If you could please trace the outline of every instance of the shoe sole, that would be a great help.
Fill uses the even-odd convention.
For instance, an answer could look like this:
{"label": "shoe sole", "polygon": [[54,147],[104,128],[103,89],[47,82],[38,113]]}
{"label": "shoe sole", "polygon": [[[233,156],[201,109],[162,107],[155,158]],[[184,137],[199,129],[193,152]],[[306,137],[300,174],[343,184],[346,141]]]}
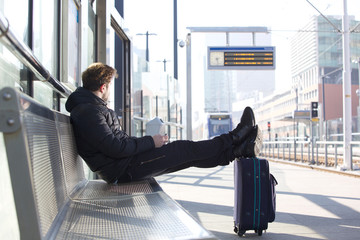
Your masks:
{"label": "shoe sole", "polygon": [[261,152],[263,142],[263,138],[262,133],[259,127],[256,124],[257,131],[256,135],[254,139],[250,145],[250,150],[249,148],[250,153],[245,155],[244,157],[249,157],[247,158],[255,157],[259,156]]}
{"label": "shoe sole", "polygon": [[254,142],[254,154],[256,157],[260,155],[262,147],[263,141],[263,137],[262,132],[258,126],[257,131],[257,135]]}
{"label": "shoe sole", "polygon": [[246,107],[244,111],[245,113],[246,109],[249,109],[252,120],[253,120],[252,125],[255,126],[256,124],[255,116],[253,111],[251,107]]}

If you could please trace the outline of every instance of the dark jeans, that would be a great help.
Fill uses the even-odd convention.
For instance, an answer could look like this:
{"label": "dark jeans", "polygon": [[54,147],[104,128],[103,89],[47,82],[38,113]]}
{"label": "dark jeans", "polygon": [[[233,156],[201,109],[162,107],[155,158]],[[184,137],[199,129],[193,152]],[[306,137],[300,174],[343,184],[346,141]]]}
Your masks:
{"label": "dark jeans", "polygon": [[184,140],[175,141],[167,144],[160,148],[156,148],[138,155],[134,156],[127,171],[128,176],[123,176],[119,178],[119,182],[128,181],[139,180],[157,176],[164,174],[173,172],[192,167],[209,168],[217,166],[227,165],[234,160],[232,141],[232,137],[227,133],[210,140],[198,141],[197,142]]}

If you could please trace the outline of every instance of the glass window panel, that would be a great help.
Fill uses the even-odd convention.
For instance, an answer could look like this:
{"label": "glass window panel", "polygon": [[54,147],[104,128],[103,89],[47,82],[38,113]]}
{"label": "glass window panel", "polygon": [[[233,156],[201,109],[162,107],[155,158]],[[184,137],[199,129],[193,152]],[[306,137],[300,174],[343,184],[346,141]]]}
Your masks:
{"label": "glass window panel", "polygon": [[4,87],[10,86],[11,87],[15,87],[22,91],[27,93],[28,91],[28,84],[27,78],[28,80],[27,68],[9,51],[8,51],[6,47],[0,43],[0,80],[1,78],[0,85],[0,89]]}
{"label": "glass window panel", "polygon": [[68,10],[68,82],[75,86],[79,86],[79,30],[79,11],[77,6],[74,0],[67,0],[69,1]]}
{"label": "glass window panel", "polygon": [[[58,0],[34,0],[33,5],[34,5],[33,10],[33,50],[34,54],[45,68],[50,72],[50,74],[56,78],[58,77],[58,47],[59,49],[58,40],[58,7]],[[48,85],[38,81],[34,81],[33,88],[34,86],[34,95],[33,97],[48,107],[56,109],[56,105],[53,91]]]}
{"label": "glass window panel", "polygon": [[[28,86],[27,82],[28,78],[27,71],[23,64],[2,44],[0,42],[0,88],[8,86],[16,87],[25,92],[28,92]],[[28,42],[28,0],[10,1],[0,0],[0,12],[5,16],[9,23],[13,32],[21,42],[22,40],[26,45]],[[21,4],[22,8],[17,7]]]}
{"label": "glass window panel", "polygon": [[88,59],[87,66],[88,66],[95,61],[95,26],[95,20],[96,16],[93,9],[90,6],[88,9],[88,55],[87,53]]}
{"label": "glass window panel", "polygon": [[20,239],[17,219],[14,198],[13,200],[13,195],[8,165],[6,153],[3,138],[3,134],[4,133],[0,132],[0,197],[0,212],[1,216],[0,221],[0,239]]}
{"label": "glass window panel", "polygon": [[11,27],[14,32],[19,38],[20,41],[21,39],[24,43],[28,43],[28,0],[22,0],[12,1],[0,0],[0,11],[6,18],[9,22]]}
{"label": "glass window panel", "polygon": [[57,0],[35,0],[34,3],[33,13],[34,17],[33,24],[33,51],[35,55],[46,69],[55,77],[57,78],[58,74],[58,47],[58,23]]}
{"label": "glass window panel", "polygon": [[33,98],[35,99],[47,107],[53,109],[57,109],[56,104],[56,100],[54,96],[54,93],[51,87],[44,83],[40,81],[35,81],[33,82],[34,86],[34,94]]}

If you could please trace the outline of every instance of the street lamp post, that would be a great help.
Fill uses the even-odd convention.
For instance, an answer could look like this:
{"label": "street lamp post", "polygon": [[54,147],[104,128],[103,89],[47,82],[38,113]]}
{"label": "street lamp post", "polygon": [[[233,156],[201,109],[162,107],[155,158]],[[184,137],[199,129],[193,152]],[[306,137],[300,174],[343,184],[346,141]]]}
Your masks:
{"label": "street lamp post", "polygon": [[345,170],[347,169],[352,170],[351,147],[350,143],[352,135],[351,136],[352,131],[351,116],[351,79],[350,56],[350,38],[349,23],[349,19],[347,9],[347,0],[343,0],[343,12],[344,10],[343,19],[343,25],[342,23],[343,33],[343,99],[343,131],[344,137],[343,141],[344,149],[343,148],[344,153],[344,157],[342,169]]}
{"label": "street lamp post", "polygon": [[358,73],[359,85],[359,89],[357,90],[357,94],[359,99],[358,112],[358,119],[360,115],[360,56],[357,61],[358,67]]}
{"label": "street lamp post", "polygon": [[173,25],[174,37],[173,41],[174,41],[173,45],[174,51],[174,78],[177,79],[178,79],[178,59],[177,42],[178,42],[177,29],[178,25],[177,20],[177,0],[174,0],[173,3]]}
{"label": "street lamp post", "polygon": [[[357,61],[358,67],[358,71],[359,85],[359,89],[360,87],[360,56]],[[358,94],[359,100],[359,109],[360,107],[360,93]]]}
{"label": "street lamp post", "polygon": [[149,33],[148,31],[145,33],[139,33],[135,35],[145,35],[146,37],[146,60],[148,64],[149,61],[149,36],[152,35],[158,35],[154,33]]}
{"label": "street lamp post", "polygon": [[[166,121],[171,122],[171,117],[170,100],[170,95],[169,91],[170,91],[169,77],[167,77],[167,114],[168,120]],[[171,60],[163,59],[165,60],[160,60],[156,62],[163,62],[164,66],[164,72],[166,72],[166,63],[170,61]],[[170,140],[171,134],[171,127],[172,126],[168,125],[168,136]]]}
{"label": "street lamp post", "polygon": [[358,66],[358,83],[359,87],[356,91],[356,93],[359,99],[358,112],[358,116],[360,116],[360,57],[356,60],[352,60],[352,62],[357,64]]}
{"label": "street lamp post", "polygon": [[[357,115],[357,120],[358,126],[360,126],[360,57],[356,60],[352,60],[352,62],[357,64],[358,66],[358,84],[359,88],[356,91],[356,93],[358,97]],[[359,127],[358,127],[357,131],[360,132]]]}
{"label": "street lamp post", "polygon": [[165,66],[163,68],[165,73],[166,71],[166,63],[171,61],[169,60],[165,59],[163,60],[159,60],[156,62],[163,62],[163,66]]}
{"label": "street lamp post", "polygon": [[[293,88],[295,92],[295,111],[298,111],[299,109],[299,89],[301,93],[301,89],[302,79],[301,75],[299,75],[299,79],[297,79],[294,81]],[[295,129],[295,117],[294,119],[294,139],[298,137],[299,137],[299,122],[300,121],[296,120],[296,132]]]}

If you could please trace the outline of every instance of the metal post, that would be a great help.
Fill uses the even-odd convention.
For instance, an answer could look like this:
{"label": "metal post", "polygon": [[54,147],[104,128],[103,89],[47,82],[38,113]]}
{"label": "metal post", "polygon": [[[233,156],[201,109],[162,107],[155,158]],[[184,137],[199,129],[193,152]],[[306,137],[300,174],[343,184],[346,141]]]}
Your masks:
{"label": "metal post", "polygon": [[174,79],[178,80],[178,51],[177,44],[178,40],[177,31],[177,0],[174,0],[173,5],[174,15],[173,20],[174,18],[174,40],[173,38],[174,44]]}
{"label": "metal post", "polygon": [[314,164],[315,163],[314,158],[314,147],[315,143],[313,129],[313,123],[311,120],[310,124],[311,128],[310,126],[311,134],[311,151],[312,153],[311,160],[310,164]]}
{"label": "metal post", "polygon": [[335,169],[337,166],[338,161],[338,157],[337,146],[339,145],[335,144]]}
{"label": "metal post", "polygon": [[[358,81],[359,79],[358,85],[359,83],[359,89],[360,87],[360,56],[357,61],[358,61]],[[359,106],[357,107],[360,107],[360,91],[358,95],[359,99]]]}
{"label": "metal post", "polygon": [[349,38],[350,38],[348,14],[347,11],[347,0],[343,0],[344,9],[343,22],[343,99],[343,126],[344,140],[343,138],[344,144],[344,160],[342,168],[344,170],[348,169],[352,169],[351,162],[351,154],[350,150],[351,134],[352,131],[351,126],[352,126],[351,121],[352,121],[351,116],[352,116],[351,109],[351,79],[350,56],[350,43]]}
{"label": "metal post", "polygon": [[286,145],[282,144],[283,149],[282,147],[283,151],[283,160],[285,160],[285,147],[284,146]]}
{"label": "metal post", "polygon": [[255,32],[252,32],[252,46],[256,46],[256,37]]}
{"label": "metal post", "polygon": [[[299,100],[298,91],[299,84],[297,81],[296,90],[295,88],[296,94],[296,111],[300,109],[298,109],[299,104]],[[299,123],[300,122],[296,121],[296,137],[298,137],[299,127]],[[295,117],[294,120],[295,122]]]}
{"label": "metal post", "polygon": [[308,156],[307,160],[309,163],[313,163],[312,162],[310,158],[310,140],[308,143]]}
{"label": "metal post", "polygon": [[149,33],[147,30],[146,35],[146,61],[149,62],[149,43],[148,45],[149,41],[149,37],[148,39],[149,35]]}
{"label": "metal post", "polygon": [[[144,116],[143,103],[143,90],[140,91],[141,96],[140,97],[140,115],[142,119]],[[144,130],[144,124],[143,120],[141,120],[141,136],[143,136]]]}
{"label": "metal post", "polygon": [[322,76],[322,110],[323,114],[322,115],[323,123],[325,123],[325,129],[324,131],[325,139],[322,140],[326,141],[327,139],[327,125],[325,115],[326,117],[325,112],[325,76]]}
{"label": "metal post", "polygon": [[156,95],[156,118],[158,115],[158,95]]}
{"label": "metal post", "polygon": [[288,160],[291,161],[291,143],[288,144],[289,148],[289,156]]}
{"label": "metal post", "polygon": [[[135,34],[138,35],[145,35],[146,37],[146,59],[148,65],[149,62],[149,35],[158,35],[154,33],[149,33],[148,30],[145,34],[141,33]],[[147,70],[148,72],[148,67]]]}
{"label": "metal post", "polygon": [[[176,102],[175,107],[175,122],[177,125],[178,121],[178,105]],[[180,139],[178,137],[178,127],[176,127],[176,140]]]}
{"label": "metal post", "polygon": [[352,167],[352,162],[353,150],[353,146],[350,142],[350,154],[351,158],[350,156],[350,162],[351,170],[353,170]]}
{"label": "metal post", "polygon": [[296,127],[295,122],[295,117],[294,119],[294,162],[296,162],[296,130],[295,125]]}
{"label": "metal post", "polygon": [[230,39],[229,34],[231,33],[227,32],[226,33],[226,46],[230,46]]}
{"label": "metal post", "polygon": [[316,165],[319,165],[319,146],[320,145],[316,144]]}
{"label": "metal post", "polygon": [[325,167],[329,166],[328,165],[328,144],[325,143],[324,145],[325,149]]}
{"label": "metal post", "polygon": [[[179,118],[181,126],[183,122],[182,119],[183,115],[182,111],[182,107],[180,107],[179,114],[180,114]],[[180,132],[180,140],[183,140],[183,132],[181,127]]]}
{"label": "metal post", "polygon": [[357,115],[358,121],[357,119],[358,126],[357,130],[359,133],[360,129],[359,130],[360,122],[360,57],[355,61],[358,65],[358,90],[357,88],[356,93],[358,97]]}
{"label": "metal post", "polygon": [[[171,122],[171,111],[170,106],[170,102],[169,98],[167,102],[168,114],[167,112],[168,118],[168,122]],[[168,137],[170,141],[171,135],[171,127],[172,126],[168,125]]]}
{"label": "metal post", "polygon": [[192,89],[191,70],[191,36],[190,32],[187,36],[187,40],[186,43],[187,49],[186,53],[187,57],[187,90],[186,113],[186,122],[187,136],[187,140],[192,140]]}

